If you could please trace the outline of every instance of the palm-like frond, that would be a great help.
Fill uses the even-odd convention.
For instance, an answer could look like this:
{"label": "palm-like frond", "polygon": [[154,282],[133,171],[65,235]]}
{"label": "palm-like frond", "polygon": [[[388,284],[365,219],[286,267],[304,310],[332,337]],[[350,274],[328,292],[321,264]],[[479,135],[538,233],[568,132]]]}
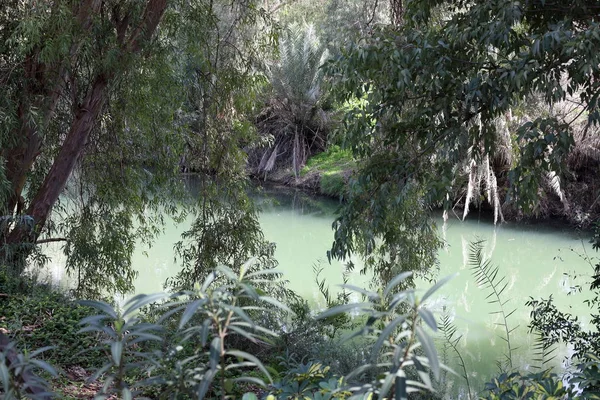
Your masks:
{"label": "palm-like frond", "polygon": [[326,50],[321,45],[316,35],[314,27],[309,24],[304,25],[292,25],[280,42],[280,61],[270,68],[270,77],[276,96],[280,101],[284,101],[296,117],[309,118],[310,108],[316,105],[320,97],[320,89],[322,78],[320,67],[327,55]]}
{"label": "palm-like frond", "polygon": [[[268,74],[272,87],[268,104],[259,118],[259,130],[264,134],[273,136],[274,140],[269,148],[259,150],[259,154],[254,157],[258,172],[268,172],[274,168],[276,164],[287,167],[292,166],[296,176],[310,155],[325,149],[327,128],[330,118],[322,107],[324,97],[322,88],[323,74],[320,68],[328,56],[325,47],[321,45],[313,26],[309,24],[289,26],[279,43],[279,60],[269,67]],[[272,165],[265,162],[264,153],[274,154],[273,148],[279,146],[279,151],[273,161]],[[270,169],[264,168],[271,165]]]}
{"label": "palm-like frond", "polygon": [[446,312],[440,317],[440,323],[437,327],[442,334],[445,342],[454,352],[458,359],[458,365],[461,369],[461,375],[466,382],[467,388],[467,398],[471,400],[471,387],[464,359],[458,347],[459,343],[463,336],[457,334],[457,329],[450,317]]}
{"label": "palm-like frond", "polygon": [[557,347],[551,341],[544,340],[544,334],[538,329],[534,330],[535,334],[535,342],[533,347],[534,351],[534,357],[533,361],[538,364],[533,365],[532,368],[543,370],[546,369],[548,363],[549,363],[554,359],[556,355]]}
{"label": "palm-like frond", "polygon": [[513,328],[509,328],[508,319],[517,309],[507,310],[508,300],[503,299],[503,294],[509,283],[505,276],[499,275],[499,268],[491,264],[491,261],[484,256],[484,241],[477,241],[470,244],[469,265],[479,287],[486,291],[487,295],[486,299],[489,304],[495,305],[496,309],[490,314],[495,314],[500,316],[500,322],[495,324],[504,328],[504,336],[499,336],[502,340],[506,342],[507,350],[505,354],[507,367],[512,370],[512,351],[516,349],[511,346],[510,335],[518,326]]}

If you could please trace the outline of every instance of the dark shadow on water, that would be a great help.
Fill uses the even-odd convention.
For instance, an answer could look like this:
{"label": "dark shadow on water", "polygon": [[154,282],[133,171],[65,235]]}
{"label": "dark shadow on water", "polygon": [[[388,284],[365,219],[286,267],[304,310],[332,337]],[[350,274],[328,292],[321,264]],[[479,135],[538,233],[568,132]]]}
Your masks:
{"label": "dark shadow on water", "polygon": [[301,215],[332,216],[336,215],[340,202],[328,197],[319,195],[300,189],[287,187],[266,182],[255,182],[255,183],[249,194],[261,211],[269,212],[281,210],[292,210]]}

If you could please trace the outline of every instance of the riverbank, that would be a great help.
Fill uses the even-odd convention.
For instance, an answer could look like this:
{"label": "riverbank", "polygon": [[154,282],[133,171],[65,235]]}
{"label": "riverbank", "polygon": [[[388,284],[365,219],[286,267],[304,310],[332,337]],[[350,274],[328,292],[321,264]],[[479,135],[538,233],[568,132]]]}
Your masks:
{"label": "riverbank", "polygon": [[[589,299],[589,290],[567,296],[565,290],[575,285],[585,286],[585,278],[590,272],[589,264],[580,257],[582,240],[573,231],[558,229],[541,224],[526,226],[519,224],[506,224],[494,226],[492,220],[472,213],[464,222],[451,217],[443,233],[448,246],[440,251],[439,277],[455,275],[430,301],[431,309],[440,315],[444,312],[456,317],[453,321],[458,333],[465,336],[461,346],[467,370],[479,372],[471,381],[472,387],[484,387],[485,382],[496,373],[496,364],[488,360],[503,360],[506,349],[503,340],[489,341],[503,333],[498,326],[494,306],[486,301],[487,293],[478,287],[469,267],[469,243],[474,240],[486,240],[485,252],[499,268],[498,276],[505,276],[510,283],[504,293],[510,309],[516,309],[509,322],[511,327],[521,326],[514,334],[512,344],[520,349],[513,354],[515,364],[520,367],[530,365],[535,356],[531,351],[532,338],[525,332],[531,310],[523,304],[533,295],[537,298],[547,298],[552,295],[560,309],[567,309],[583,320],[590,321],[589,308],[582,301]],[[331,226],[339,201],[309,195],[299,190],[280,190],[270,189],[253,198],[261,207],[260,224],[266,240],[277,243],[275,255],[289,288],[301,297],[310,310],[320,310],[328,307],[317,283],[317,271],[322,267],[318,280],[326,282],[330,289],[330,294],[335,297],[340,284],[346,283],[359,287],[369,287],[371,276],[358,274],[362,266],[359,260],[354,260],[355,272],[348,276],[348,282],[344,282],[344,265],[338,261],[328,263],[326,253],[330,246],[333,235]],[[152,248],[137,247],[132,261],[140,279],[135,282],[137,293],[159,292],[164,281],[178,272],[180,267],[174,260],[172,252],[173,244],[181,239],[185,226],[176,227],[167,220],[165,229]],[[346,361],[350,359],[346,354],[360,354],[356,351],[339,354],[336,347],[329,353],[333,359]],[[421,294],[432,285],[428,282],[418,281],[417,292]],[[301,341],[299,348],[313,351],[312,341]],[[71,379],[62,383],[61,390],[72,384]],[[452,387],[461,387],[461,381],[457,380]],[[94,370],[82,365],[87,372]],[[441,227],[441,216],[436,220]]]}
{"label": "riverbank", "polygon": [[307,163],[300,171],[300,173],[296,175],[292,167],[277,169],[268,173],[252,174],[253,179],[305,190],[321,195],[339,199],[343,195],[348,183],[349,179],[356,167],[356,163],[353,159],[350,151],[341,149],[337,146],[331,146],[327,151],[318,154],[308,159]]}
{"label": "riverbank", "polygon": [[[544,181],[540,183],[539,201],[535,209],[527,215],[506,202],[502,206],[502,212],[506,221],[521,222],[556,222],[579,228],[589,229],[599,213],[600,197],[595,197],[596,187],[600,187],[600,183],[590,177],[590,173],[582,173],[578,170],[578,174],[574,174],[564,181],[564,190],[551,181]],[[350,179],[357,166],[357,162],[353,159],[350,151],[341,149],[337,146],[331,146],[327,151],[315,155],[308,159],[306,164],[297,175],[292,167],[274,169],[267,173],[251,173],[252,178],[258,181],[267,182],[288,187],[302,189],[316,194],[338,199],[343,197]],[[463,214],[467,186],[456,189],[452,197],[453,211],[458,216]],[[471,212],[493,212],[493,206],[479,194],[477,204],[470,204]],[[498,191],[504,194],[508,191],[506,179]]]}

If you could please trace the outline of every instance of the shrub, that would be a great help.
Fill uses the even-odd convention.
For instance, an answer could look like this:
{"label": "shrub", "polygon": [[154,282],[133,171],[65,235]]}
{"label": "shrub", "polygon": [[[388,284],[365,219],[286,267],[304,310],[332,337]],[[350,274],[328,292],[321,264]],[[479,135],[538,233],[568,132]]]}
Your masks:
{"label": "shrub", "polygon": [[75,302],[66,295],[57,291],[50,286],[37,284],[32,278],[17,278],[4,274],[0,274],[0,328],[6,333],[13,338],[17,346],[22,349],[33,350],[49,346],[53,347],[42,354],[44,360],[62,368],[74,365],[87,365],[94,366],[99,363],[99,352],[91,352],[85,355],[81,353],[81,349],[94,347],[97,339],[95,335],[85,335],[79,334],[78,322],[91,313],[92,309],[81,305]]}
{"label": "shrub", "polygon": [[[82,333],[92,332],[98,335],[97,347],[104,355],[103,365],[92,376],[91,380],[103,380],[99,395],[103,399],[115,394],[127,400],[141,394],[153,394],[159,398],[217,398],[238,397],[255,400],[259,386],[266,390],[265,380],[272,382],[270,370],[255,356],[231,346],[233,337],[240,337],[251,343],[267,344],[278,334],[258,324],[250,315],[273,310],[272,306],[290,313],[288,308],[256,287],[260,284],[274,284],[268,277],[276,272],[268,270],[248,273],[246,264],[237,274],[225,267],[220,268],[192,290],[171,295],[161,294],[134,296],[119,311],[107,303],[99,301],[83,301],[82,306],[95,308],[99,314],[85,317],[80,323]],[[394,278],[381,294],[349,287],[365,295],[368,301],[352,304],[341,304],[319,315],[321,320],[355,309],[364,315],[365,325],[351,336],[365,335],[374,341],[368,364],[360,367],[342,378],[332,373],[330,367],[318,362],[300,363],[282,373],[283,378],[280,383],[269,388],[281,398],[293,397],[300,391],[308,399],[339,398],[375,395],[382,399],[392,390],[397,398],[404,398],[409,392],[423,388],[431,388],[430,371],[437,377],[440,371],[439,361],[431,339],[425,331],[422,322],[434,330],[438,328],[433,316],[422,304],[445,280],[441,281],[418,299],[413,290],[397,291],[397,286],[410,275],[406,273]],[[23,381],[19,374],[24,370],[17,361],[0,356],[0,375],[3,393],[13,393],[16,398],[27,394],[27,387],[13,383]],[[154,322],[147,321],[139,311],[155,302],[155,311],[162,316]],[[18,359],[29,364],[28,371],[37,366],[52,371],[47,364],[28,359],[21,354]],[[178,321],[176,330],[166,342],[165,324],[174,318]],[[421,382],[410,380],[410,369]],[[377,375],[368,375],[369,370],[377,370]],[[239,388],[250,390],[242,395]],[[15,353],[17,346],[10,344]]]}

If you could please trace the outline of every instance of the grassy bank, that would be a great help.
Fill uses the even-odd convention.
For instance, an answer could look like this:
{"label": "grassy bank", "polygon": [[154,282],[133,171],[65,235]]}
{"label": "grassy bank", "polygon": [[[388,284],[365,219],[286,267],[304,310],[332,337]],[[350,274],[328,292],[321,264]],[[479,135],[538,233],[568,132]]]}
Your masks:
{"label": "grassy bank", "polygon": [[318,154],[308,159],[306,164],[301,170],[298,176],[295,176],[292,168],[280,169],[266,175],[259,176],[255,176],[256,179],[269,181],[292,187],[296,187],[306,189],[322,195],[338,198],[344,195],[348,181],[352,173],[356,166],[356,162],[352,157],[350,150],[346,150],[342,149],[338,146],[330,146],[326,151]]}

